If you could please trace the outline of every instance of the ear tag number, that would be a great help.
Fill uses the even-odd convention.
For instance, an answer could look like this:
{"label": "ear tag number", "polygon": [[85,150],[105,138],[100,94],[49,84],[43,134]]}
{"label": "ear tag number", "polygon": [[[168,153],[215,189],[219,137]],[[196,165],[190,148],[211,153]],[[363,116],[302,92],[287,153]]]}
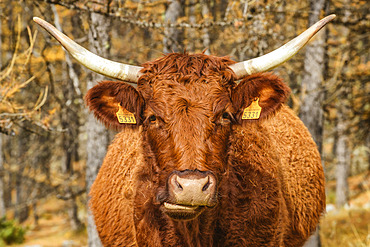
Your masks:
{"label": "ear tag number", "polygon": [[259,119],[261,111],[262,108],[260,107],[258,101],[259,103],[259,98],[255,98],[253,102],[246,108],[244,110],[242,117],[242,119]]}
{"label": "ear tag number", "polygon": [[130,112],[125,109],[119,104],[118,105],[119,109],[117,113],[116,112],[117,118],[119,123],[134,124],[136,124],[136,119],[133,113]]}

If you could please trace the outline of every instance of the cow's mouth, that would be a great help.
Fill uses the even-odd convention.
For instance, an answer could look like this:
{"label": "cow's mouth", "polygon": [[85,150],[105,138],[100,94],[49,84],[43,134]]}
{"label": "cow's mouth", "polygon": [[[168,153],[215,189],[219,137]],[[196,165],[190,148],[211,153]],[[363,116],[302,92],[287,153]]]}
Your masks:
{"label": "cow's mouth", "polygon": [[175,220],[190,220],[194,219],[200,215],[205,209],[205,206],[200,206],[184,205],[174,204],[166,202],[164,202],[162,206],[162,210],[171,218]]}

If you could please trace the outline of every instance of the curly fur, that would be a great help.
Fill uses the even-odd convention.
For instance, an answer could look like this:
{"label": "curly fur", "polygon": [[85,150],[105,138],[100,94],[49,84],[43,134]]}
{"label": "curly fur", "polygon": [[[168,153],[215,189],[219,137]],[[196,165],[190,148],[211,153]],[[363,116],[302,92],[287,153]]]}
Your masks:
{"label": "curly fur", "polygon": [[[91,90],[86,97],[87,104],[99,119],[107,125],[122,130],[111,145],[91,191],[91,207],[102,242],[105,246],[283,246],[302,246],[314,230],[325,207],[324,177],[320,157],[314,142],[303,124],[284,103],[291,91],[277,76],[270,74],[258,74],[246,77],[237,86],[234,73],[227,67],[234,62],[226,58],[221,58],[199,54],[192,55],[174,53],[144,65],[143,74],[139,81],[137,90],[121,82],[103,82]],[[168,196],[166,184],[169,176],[173,171],[188,170],[210,171],[217,177],[218,203],[214,208],[208,208],[198,217],[190,221],[173,220],[162,211],[162,204]],[[115,116],[116,109],[109,109],[119,102],[140,119],[135,127],[117,124]],[[255,97],[259,97],[262,110],[260,120],[242,120],[241,115],[244,108],[248,106]]]}

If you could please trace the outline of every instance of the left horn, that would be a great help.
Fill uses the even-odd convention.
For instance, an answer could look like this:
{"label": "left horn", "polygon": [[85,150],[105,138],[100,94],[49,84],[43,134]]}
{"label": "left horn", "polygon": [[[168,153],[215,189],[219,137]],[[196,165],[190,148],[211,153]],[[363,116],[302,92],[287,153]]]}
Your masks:
{"label": "left horn", "polygon": [[59,31],[53,26],[49,23],[37,17],[34,17],[33,20],[53,36],[77,61],[89,69],[100,74],[116,79],[137,83],[140,76],[140,71],[142,67],[123,64],[106,59],[96,55],[76,43],[64,34]]}
{"label": "left horn", "polygon": [[308,29],[298,36],[281,47],[265,55],[252,59],[242,62],[241,62],[228,66],[233,70],[237,77],[237,79],[241,79],[242,77],[256,73],[261,72],[267,71],[276,67],[288,60],[292,57],[301,49],[305,46],[312,37],[328,23],[337,16],[333,14],[324,18],[316,23]]}

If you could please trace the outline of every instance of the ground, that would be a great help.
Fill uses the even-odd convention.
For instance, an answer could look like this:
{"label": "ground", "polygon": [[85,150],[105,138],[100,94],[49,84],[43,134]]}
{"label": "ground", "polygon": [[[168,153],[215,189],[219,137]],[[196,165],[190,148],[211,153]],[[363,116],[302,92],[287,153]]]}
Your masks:
{"label": "ground", "polygon": [[40,216],[37,227],[35,226],[33,218],[23,224],[24,226],[28,228],[26,236],[26,241],[20,245],[11,245],[17,247],[80,247],[87,246],[87,235],[84,229],[78,232],[72,231],[70,227],[67,214],[65,211],[65,203],[63,200],[59,200],[55,198],[50,198],[40,205],[38,209]]}
{"label": "ground", "polygon": [[357,208],[359,209],[342,210],[339,212],[334,213],[334,212],[329,213],[323,220],[320,226],[320,234],[322,242],[322,247],[370,247],[370,209]]}

